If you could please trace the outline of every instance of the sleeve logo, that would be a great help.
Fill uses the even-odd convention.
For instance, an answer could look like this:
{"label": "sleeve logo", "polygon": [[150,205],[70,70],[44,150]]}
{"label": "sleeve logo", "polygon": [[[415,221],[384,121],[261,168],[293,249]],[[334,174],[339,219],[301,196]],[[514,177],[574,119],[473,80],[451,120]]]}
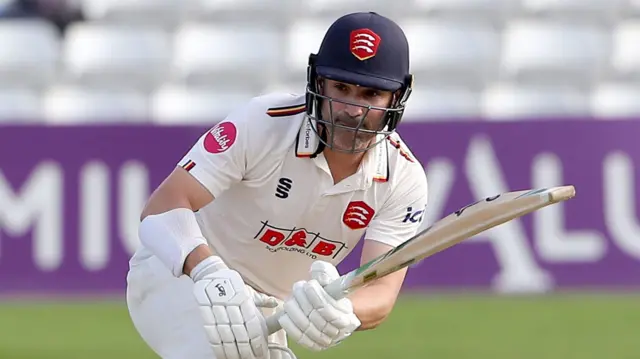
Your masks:
{"label": "sleeve logo", "polygon": [[227,151],[235,142],[237,135],[237,131],[235,125],[230,122],[225,122],[215,125],[205,137],[204,142],[204,147],[207,152],[215,154]]}
{"label": "sleeve logo", "polygon": [[414,210],[411,206],[407,208],[407,211],[402,223],[408,223],[406,222],[414,223],[418,223],[422,222],[424,213],[426,207],[418,210]]}

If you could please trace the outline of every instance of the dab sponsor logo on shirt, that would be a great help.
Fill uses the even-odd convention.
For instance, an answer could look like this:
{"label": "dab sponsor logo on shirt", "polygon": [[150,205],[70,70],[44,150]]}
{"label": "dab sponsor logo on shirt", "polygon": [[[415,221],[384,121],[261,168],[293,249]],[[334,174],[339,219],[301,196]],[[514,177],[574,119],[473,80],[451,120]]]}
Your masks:
{"label": "dab sponsor logo on shirt", "polygon": [[302,228],[282,228],[271,225],[268,221],[264,221],[261,228],[254,238],[266,244],[266,249],[273,253],[282,251],[295,252],[309,256],[313,259],[324,258],[336,258],[343,250],[347,249],[346,244],[338,241],[334,241],[324,237],[318,232],[312,232]]}

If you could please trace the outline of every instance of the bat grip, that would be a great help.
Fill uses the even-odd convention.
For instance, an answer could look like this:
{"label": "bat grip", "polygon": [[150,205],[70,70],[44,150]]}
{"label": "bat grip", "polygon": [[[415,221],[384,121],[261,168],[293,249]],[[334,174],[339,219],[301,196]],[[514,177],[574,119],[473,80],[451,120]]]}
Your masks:
{"label": "bat grip", "polygon": [[266,322],[267,328],[269,335],[273,334],[282,329],[279,322],[278,323],[279,318],[285,313],[281,310],[266,318]]}
{"label": "bat grip", "polygon": [[[325,291],[333,298],[336,300],[339,300],[345,297],[347,293],[343,288],[343,278],[338,278],[324,287]],[[282,328],[278,320],[285,313],[281,310],[266,318],[266,323],[269,335],[270,335],[278,331]]]}

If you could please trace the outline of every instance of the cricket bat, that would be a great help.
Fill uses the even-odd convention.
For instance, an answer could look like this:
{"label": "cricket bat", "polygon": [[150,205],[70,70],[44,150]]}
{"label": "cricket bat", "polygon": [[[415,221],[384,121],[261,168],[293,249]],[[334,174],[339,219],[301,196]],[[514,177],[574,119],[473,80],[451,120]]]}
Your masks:
{"label": "cricket bat", "polygon": [[[478,234],[489,229],[547,206],[573,198],[575,194],[575,187],[571,185],[509,192],[485,198],[461,208],[430,226],[395,248],[352,271],[343,275],[323,288],[334,298],[339,299],[377,279],[411,265]],[[267,318],[267,325],[270,335],[281,329],[278,319],[282,312],[278,312]]]}

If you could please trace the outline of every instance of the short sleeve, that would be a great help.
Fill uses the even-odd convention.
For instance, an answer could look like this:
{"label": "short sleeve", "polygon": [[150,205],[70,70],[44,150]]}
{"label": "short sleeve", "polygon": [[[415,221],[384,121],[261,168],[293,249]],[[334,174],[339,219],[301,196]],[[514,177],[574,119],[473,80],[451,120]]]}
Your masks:
{"label": "short sleeve", "polygon": [[248,149],[248,133],[247,118],[249,114],[246,108],[242,108],[233,112],[203,135],[199,139],[181,160],[178,165],[185,169],[216,197],[236,183],[240,182],[245,175]]}
{"label": "short sleeve", "polygon": [[394,247],[406,241],[416,234],[421,225],[427,205],[428,197],[428,189],[426,175],[422,169],[418,170],[414,170],[393,188],[389,198],[372,221],[365,235],[365,240],[372,240],[384,243]]}

